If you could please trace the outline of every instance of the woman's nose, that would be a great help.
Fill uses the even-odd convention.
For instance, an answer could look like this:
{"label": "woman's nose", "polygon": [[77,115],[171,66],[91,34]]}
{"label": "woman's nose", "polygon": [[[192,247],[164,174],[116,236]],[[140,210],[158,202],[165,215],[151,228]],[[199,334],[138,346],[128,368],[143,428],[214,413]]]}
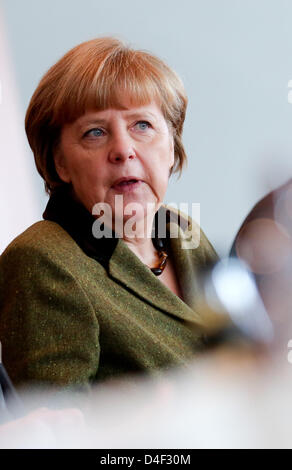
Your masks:
{"label": "woman's nose", "polygon": [[111,143],[109,151],[109,160],[113,163],[124,161],[128,159],[132,159],[135,158],[135,151],[133,141],[130,136],[125,130],[123,132],[121,130],[112,136]]}

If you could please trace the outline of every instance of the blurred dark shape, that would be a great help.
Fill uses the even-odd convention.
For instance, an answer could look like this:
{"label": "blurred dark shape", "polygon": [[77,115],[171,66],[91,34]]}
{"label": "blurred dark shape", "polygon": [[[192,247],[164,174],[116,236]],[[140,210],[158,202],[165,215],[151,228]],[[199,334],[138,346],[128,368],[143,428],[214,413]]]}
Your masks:
{"label": "blurred dark shape", "polygon": [[238,232],[229,255],[238,258],[246,263],[255,280],[258,290],[275,331],[275,341],[278,348],[283,348],[286,355],[288,342],[292,337],[292,178],[286,183],[272,191],[257,203],[245,219]]}
{"label": "blurred dark shape", "polygon": [[3,364],[0,361],[0,423],[13,418],[18,418],[24,415],[25,413],[24,407],[11,381]]}
{"label": "blurred dark shape", "polygon": [[274,333],[272,324],[270,320],[258,291],[253,275],[248,268],[246,263],[237,258],[231,257],[219,261],[201,276],[201,302],[209,330],[213,329],[213,336],[211,333],[211,339],[222,342],[232,339],[234,343],[241,342],[243,339],[249,342],[260,345],[269,345],[273,340]]}

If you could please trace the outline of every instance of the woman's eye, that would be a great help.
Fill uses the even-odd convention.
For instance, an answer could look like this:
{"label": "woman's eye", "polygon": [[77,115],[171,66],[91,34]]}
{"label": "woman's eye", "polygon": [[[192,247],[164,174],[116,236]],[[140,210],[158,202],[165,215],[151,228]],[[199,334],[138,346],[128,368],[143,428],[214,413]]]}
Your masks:
{"label": "woman's eye", "polygon": [[104,135],[104,131],[103,133],[102,129],[98,128],[94,128],[88,131],[84,134],[85,138],[87,136],[100,137]]}
{"label": "woman's eye", "polygon": [[146,130],[151,127],[151,124],[149,122],[145,121],[140,121],[136,123],[136,126],[138,126],[139,130],[143,130],[142,131]]}

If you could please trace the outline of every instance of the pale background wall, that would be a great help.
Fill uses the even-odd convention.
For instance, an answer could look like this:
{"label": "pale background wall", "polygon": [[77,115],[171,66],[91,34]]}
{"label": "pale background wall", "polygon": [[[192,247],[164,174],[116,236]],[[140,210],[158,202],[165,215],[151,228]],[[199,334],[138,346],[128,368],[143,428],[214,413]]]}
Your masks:
{"label": "pale background wall", "polygon": [[3,19],[0,13],[0,85],[1,89],[0,96],[0,228],[0,253],[14,237],[24,230],[28,225],[37,219],[39,215],[38,192],[33,180],[33,166],[31,162],[31,157],[27,148],[23,128],[23,111],[20,105],[20,99],[14,75],[14,69],[10,56],[9,45],[6,40]]}
{"label": "pale background wall", "polygon": [[[201,225],[220,254],[226,253],[241,222],[253,204],[272,187],[291,176],[292,134],[292,105],[287,103],[288,82],[292,77],[292,0],[149,0],[145,1],[121,0],[2,0],[1,5],[4,16],[11,55],[10,74],[14,73],[18,96],[18,116],[12,97],[4,97],[12,102],[8,109],[0,105],[1,145],[6,137],[5,147],[0,156],[0,200],[1,219],[0,252],[14,234],[41,217],[46,199],[41,181],[33,168],[32,157],[25,143],[22,123],[29,100],[42,74],[71,47],[83,41],[102,35],[116,35],[136,47],[150,50],[166,60],[183,78],[189,98],[189,107],[184,136],[189,162],[188,167],[181,179],[170,184],[167,196],[167,202],[201,202]],[[1,81],[8,70],[7,62],[0,76]],[[21,202],[21,210],[16,210],[15,200]],[[15,224],[6,234],[7,224]]]}

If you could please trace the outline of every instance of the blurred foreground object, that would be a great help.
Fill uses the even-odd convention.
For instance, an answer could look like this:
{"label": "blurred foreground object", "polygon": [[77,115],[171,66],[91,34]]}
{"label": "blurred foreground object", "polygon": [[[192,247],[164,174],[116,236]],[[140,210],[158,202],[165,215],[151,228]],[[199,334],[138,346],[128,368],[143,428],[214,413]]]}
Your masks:
{"label": "blurred foreground object", "polygon": [[0,359],[0,425],[2,420],[5,420],[13,417],[18,418],[25,414],[25,410],[21,401],[7,373],[5,368]]}
{"label": "blurred foreground object", "polygon": [[[25,419],[5,424],[0,430],[0,448],[81,448],[104,449],[184,449],[209,448],[292,448],[291,425],[292,414],[291,397],[292,388],[291,379],[292,366],[285,361],[263,361],[253,368],[242,367],[237,355],[230,355],[229,360],[221,363],[215,360],[216,356],[212,353],[199,360],[197,359],[190,364],[189,370],[174,370],[163,374],[158,378],[147,379],[137,376],[101,384],[95,387],[85,406],[85,416],[86,426],[82,428],[76,415],[76,420],[67,421],[71,414],[70,410],[60,411],[37,410]],[[34,402],[33,394],[27,398]]]}
{"label": "blurred foreground object", "polygon": [[23,417],[0,425],[0,448],[57,448],[61,444],[62,447],[78,447],[78,441],[84,430],[84,419],[81,411],[77,409],[51,410],[47,408],[39,408]]}
{"label": "blurred foreground object", "polygon": [[275,340],[275,346],[286,355],[288,342],[292,337],[292,211],[292,178],[288,182],[271,192],[256,204],[244,221],[235,239],[231,252],[235,256],[246,263],[254,277],[261,298],[274,328]]}
{"label": "blurred foreground object", "polygon": [[229,258],[221,260],[201,275],[201,289],[200,302],[207,321],[207,334],[211,335],[209,342],[214,341],[217,337],[217,342],[231,339],[246,339],[246,341],[256,344],[266,345],[270,344],[273,338],[273,326],[268,316],[258,291],[254,278],[249,271],[247,265],[239,259],[233,258]]}

